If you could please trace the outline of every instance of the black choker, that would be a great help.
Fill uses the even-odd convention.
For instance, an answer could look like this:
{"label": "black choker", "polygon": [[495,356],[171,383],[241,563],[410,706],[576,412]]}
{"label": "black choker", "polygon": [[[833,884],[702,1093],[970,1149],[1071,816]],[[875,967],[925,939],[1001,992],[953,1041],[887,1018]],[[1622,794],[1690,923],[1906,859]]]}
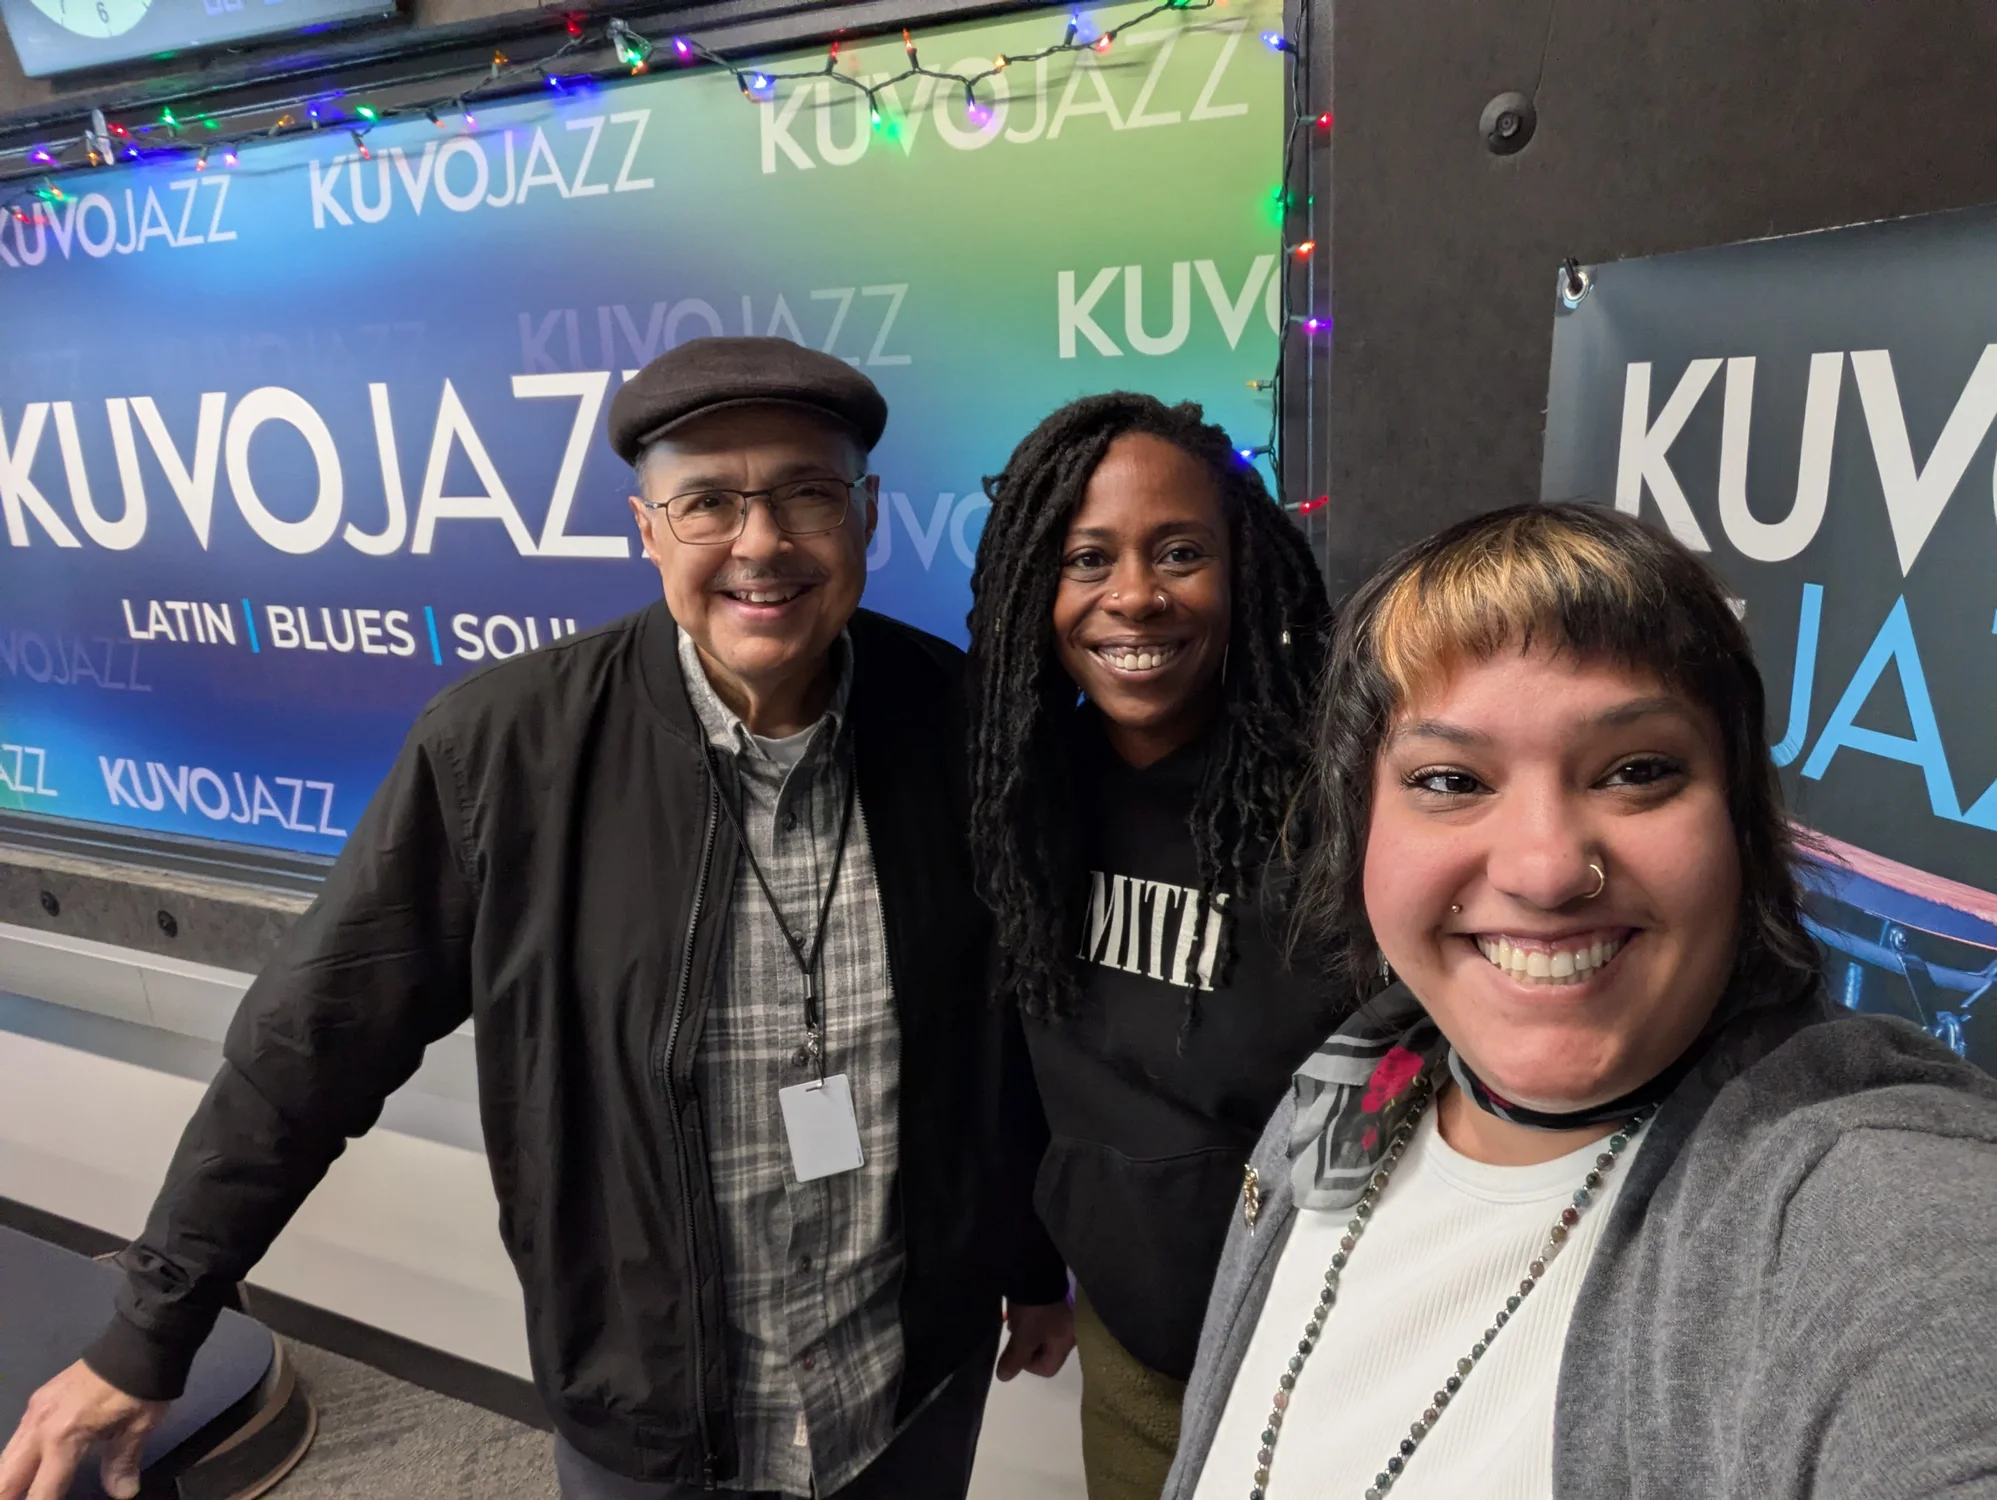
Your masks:
{"label": "black choker", "polygon": [[1668,1068],[1644,1084],[1614,1100],[1593,1107],[1565,1113],[1539,1111],[1503,1098],[1478,1079],[1452,1045],[1448,1051],[1448,1067],[1455,1082],[1480,1109],[1495,1117],[1527,1128],[1550,1131],[1570,1131],[1625,1123],[1634,1113],[1661,1103],[1705,1052],[1703,1039],[1691,1047]]}

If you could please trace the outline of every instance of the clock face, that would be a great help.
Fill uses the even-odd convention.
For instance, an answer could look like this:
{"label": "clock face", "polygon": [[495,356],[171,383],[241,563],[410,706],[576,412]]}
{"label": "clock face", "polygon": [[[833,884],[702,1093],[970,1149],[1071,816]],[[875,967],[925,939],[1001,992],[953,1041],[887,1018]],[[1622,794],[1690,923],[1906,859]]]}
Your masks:
{"label": "clock face", "polygon": [[65,29],[80,36],[94,38],[112,38],[127,32],[146,16],[153,0],[34,0],[35,7]]}

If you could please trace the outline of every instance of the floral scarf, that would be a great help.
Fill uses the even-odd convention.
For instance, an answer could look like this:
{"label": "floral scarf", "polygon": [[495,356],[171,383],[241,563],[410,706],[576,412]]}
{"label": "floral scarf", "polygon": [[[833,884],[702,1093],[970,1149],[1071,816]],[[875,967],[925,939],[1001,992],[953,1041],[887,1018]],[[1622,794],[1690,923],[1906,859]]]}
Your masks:
{"label": "floral scarf", "polygon": [[1409,991],[1398,982],[1367,1003],[1308,1058],[1294,1077],[1296,1113],[1290,1144],[1293,1195],[1298,1208],[1326,1211],[1344,1210],[1359,1199],[1384,1154],[1384,1143],[1408,1114],[1414,1091],[1411,1086],[1421,1072],[1442,1067],[1448,1044]]}

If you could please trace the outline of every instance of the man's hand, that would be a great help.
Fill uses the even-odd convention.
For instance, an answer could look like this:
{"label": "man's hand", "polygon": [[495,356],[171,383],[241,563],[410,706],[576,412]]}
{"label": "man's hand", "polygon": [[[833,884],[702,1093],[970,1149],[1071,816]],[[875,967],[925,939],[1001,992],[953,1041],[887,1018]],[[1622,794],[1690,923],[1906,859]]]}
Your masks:
{"label": "man's hand", "polygon": [[21,1423],[0,1455],[0,1500],[62,1500],[94,1443],[101,1443],[103,1488],[116,1500],[128,1500],[139,1493],[141,1449],[145,1438],[163,1419],[169,1403],[139,1400],[115,1389],[79,1360],[32,1395]]}
{"label": "man's hand", "polygon": [[[1075,1344],[1073,1309],[1066,1301],[1042,1305],[1010,1305],[1007,1310],[1008,1339],[997,1364],[997,1379],[1010,1381],[1023,1370],[1047,1379],[1060,1372]],[[0,1500],[13,1500],[1,1488]]]}

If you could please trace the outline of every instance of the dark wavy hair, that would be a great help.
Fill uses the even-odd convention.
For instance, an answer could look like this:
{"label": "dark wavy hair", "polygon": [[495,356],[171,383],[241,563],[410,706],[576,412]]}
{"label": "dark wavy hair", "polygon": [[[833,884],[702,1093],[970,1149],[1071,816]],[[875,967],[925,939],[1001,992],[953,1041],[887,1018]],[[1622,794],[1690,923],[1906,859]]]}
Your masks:
{"label": "dark wavy hair", "polygon": [[[1000,474],[984,482],[991,506],[970,585],[971,843],[980,893],[996,915],[995,990],[1037,1017],[1067,1013],[1079,997],[1073,959],[1080,942],[1081,816],[1075,779],[1077,687],[1056,657],[1052,615],[1066,533],[1093,473],[1116,438],[1142,432],[1172,443],[1207,469],[1221,496],[1231,543],[1232,614],[1217,733],[1204,767],[1189,828],[1204,896],[1249,889],[1268,855],[1286,841],[1308,755],[1309,694],[1321,668],[1331,615],[1319,571],[1304,538],[1222,431],[1192,402],[1169,406],[1148,395],[1120,392],[1082,398],[1054,412],[1018,445]],[[1196,1015],[1189,991],[1187,1023]]]}
{"label": "dark wavy hair", "polygon": [[1705,564],[1672,538],[1603,505],[1562,503],[1512,506],[1462,522],[1400,553],[1373,575],[1348,602],[1332,644],[1320,698],[1313,763],[1305,794],[1312,840],[1295,909],[1296,932],[1319,948],[1352,1001],[1377,988],[1378,950],[1364,909],[1362,883],[1376,758],[1394,715],[1457,665],[1539,645],[1647,671],[1713,713],[1721,732],[1729,812],[1738,843],[1743,888],[1734,982],[1797,995],[1820,983],[1820,957],[1800,918],[1796,834],[1788,821],[1766,734],[1764,686],[1726,586]]}

